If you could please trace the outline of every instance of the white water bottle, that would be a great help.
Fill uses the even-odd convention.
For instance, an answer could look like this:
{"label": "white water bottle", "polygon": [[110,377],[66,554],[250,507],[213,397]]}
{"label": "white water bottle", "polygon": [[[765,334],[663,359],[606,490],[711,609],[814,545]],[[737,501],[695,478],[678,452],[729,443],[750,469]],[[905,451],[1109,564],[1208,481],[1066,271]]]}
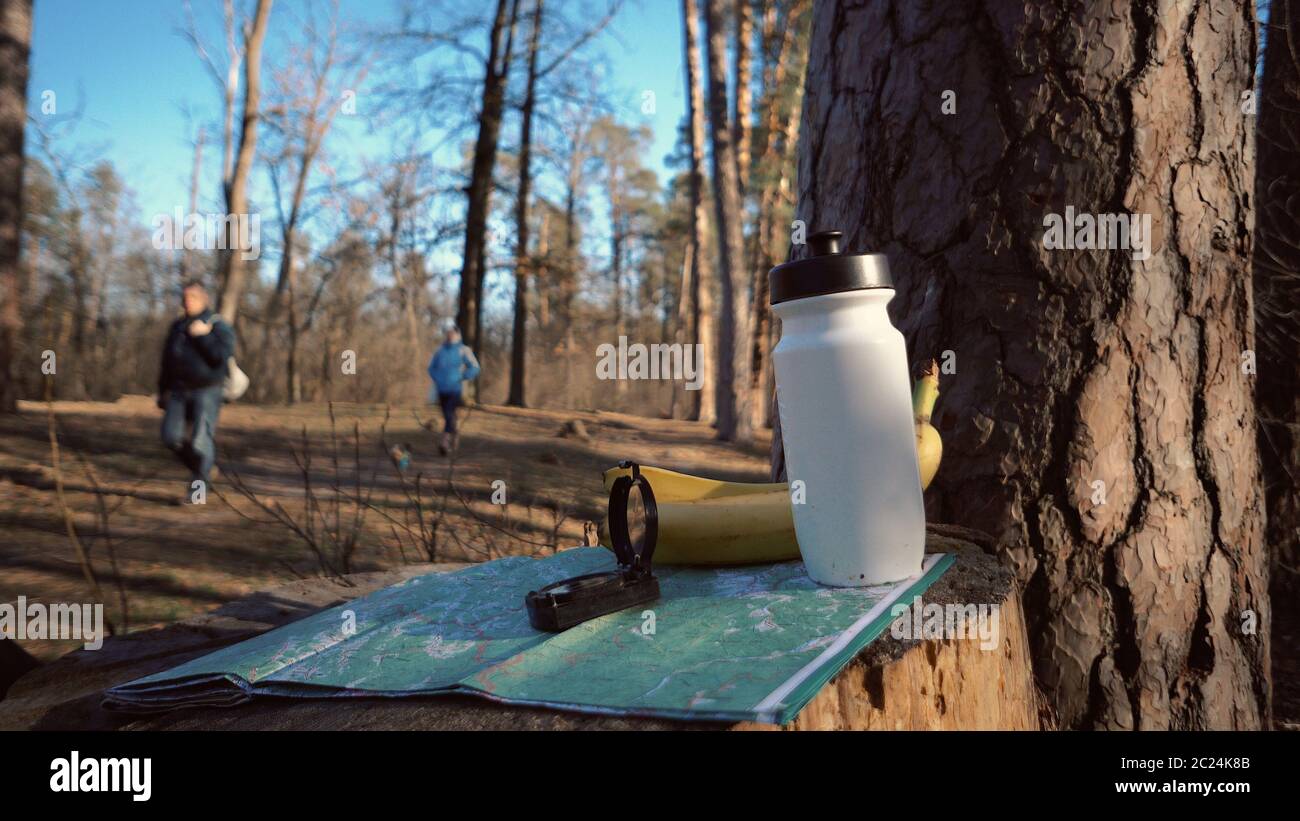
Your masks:
{"label": "white water bottle", "polygon": [[770,301],[782,324],[782,337],[773,354],[778,404],[798,545],[810,577],[829,586],[864,586],[900,580],[920,573],[924,557],[925,512],[917,460],[908,363],[903,336],[891,323],[885,306],[895,294],[886,259],[883,254],[843,254],[839,252],[840,231],[825,231],[809,237],[811,257],[779,265],[770,272]]}

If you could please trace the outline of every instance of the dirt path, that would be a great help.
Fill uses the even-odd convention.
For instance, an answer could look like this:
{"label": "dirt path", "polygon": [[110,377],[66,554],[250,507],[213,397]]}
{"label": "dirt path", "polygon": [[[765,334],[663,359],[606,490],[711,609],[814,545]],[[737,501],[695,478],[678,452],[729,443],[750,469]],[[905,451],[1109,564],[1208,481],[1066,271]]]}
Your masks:
{"label": "dirt path", "polygon": [[[124,590],[130,630],[171,623],[279,581],[320,574],[322,563],[307,545],[260,505],[305,523],[303,453],[311,454],[309,476],[320,507],[311,519],[318,541],[338,523],[342,541],[352,533],[358,495],[369,499],[347,568],[354,572],[388,569],[407,562],[481,560],[508,554],[542,554],[582,542],[585,522],[601,518],[604,502],[600,472],[623,458],[738,481],[766,480],[766,437],[747,450],[713,442],[710,429],[700,424],[605,413],[528,410],[483,405],[469,411],[454,464],[436,453],[436,409],[335,404],[333,434],[328,406],[312,404],[289,408],[230,405],[223,410],[218,436],[221,477],[203,506],[173,506],[186,489],[184,471],[157,441],[159,413],[147,397],[127,397],[116,403],[55,402],[66,501],[100,584],[107,617],[120,624]],[[26,403],[20,416],[0,419],[0,600],[95,602],[67,533],[54,484],[45,404]],[[25,642],[25,649],[42,659],[62,655],[75,642]],[[412,460],[403,477],[381,443],[408,447]],[[414,483],[418,475],[426,538],[414,538]],[[559,435],[566,422],[580,420],[587,436]],[[505,489],[506,505],[493,504],[493,490]],[[438,522],[436,544],[428,535],[433,520]],[[107,539],[100,509],[108,512]]]}

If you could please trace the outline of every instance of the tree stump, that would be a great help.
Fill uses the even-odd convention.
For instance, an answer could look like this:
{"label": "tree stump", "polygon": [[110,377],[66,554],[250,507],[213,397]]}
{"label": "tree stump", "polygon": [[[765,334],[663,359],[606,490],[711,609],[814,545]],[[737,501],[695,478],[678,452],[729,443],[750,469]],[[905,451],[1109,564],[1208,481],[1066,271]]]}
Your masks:
{"label": "tree stump", "polygon": [[[786,729],[992,730],[997,729],[1040,729],[1040,722],[1024,617],[1019,596],[1006,570],[993,558],[971,544],[930,533],[927,549],[958,553],[958,562],[921,597],[926,604],[999,604],[999,646],[986,651],[976,639],[949,639],[901,642],[887,634],[871,644],[822,689]],[[772,725],[740,724],[736,729],[771,729]]]}
{"label": "tree stump", "polygon": [[[104,689],[156,672],[415,575],[455,569],[457,564],[424,565],[376,573],[355,574],[346,579],[308,579],[254,594],[213,611],[164,628],[108,639],[98,652],[79,650],[21,676],[0,704],[0,729],[448,729],[776,729],[775,725],[710,723],[587,715],[502,705],[462,695],[401,699],[360,698],[343,701],[266,699],[230,708],[192,708],[146,717],[107,712],[99,706]],[[843,669],[785,729],[1037,729],[1039,722],[1023,616],[1011,573],[973,542],[930,532],[928,550],[957,554],[957,563],[923,595],[924,603],[1000,604],[1000,636],[995,650],[981,650],[978,639],[898,640],[886,632]]]}

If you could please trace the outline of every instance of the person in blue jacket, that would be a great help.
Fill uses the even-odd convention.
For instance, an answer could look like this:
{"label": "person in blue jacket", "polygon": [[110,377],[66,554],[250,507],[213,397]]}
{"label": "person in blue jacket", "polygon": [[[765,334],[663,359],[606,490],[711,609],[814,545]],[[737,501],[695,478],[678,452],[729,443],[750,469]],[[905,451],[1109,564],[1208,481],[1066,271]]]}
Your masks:
{"label": "person in blue jacket", "polygon": [[475,379],[480,373],[480,366],[472,350],[462,342],[459,330],[454,324],[448,324],[445,328],[444,342],[433,355],[428,368],[445,421],[439,452],[445,456],[455,447],[457,439],[456,413],[462,402],[463,382]]}

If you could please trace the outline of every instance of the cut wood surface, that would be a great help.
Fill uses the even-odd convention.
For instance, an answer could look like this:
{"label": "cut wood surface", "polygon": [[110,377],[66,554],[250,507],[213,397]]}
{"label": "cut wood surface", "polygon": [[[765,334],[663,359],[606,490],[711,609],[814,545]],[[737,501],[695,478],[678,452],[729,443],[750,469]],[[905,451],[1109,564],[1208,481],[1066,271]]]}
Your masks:
{"label": "cut wood surface", "polygon": [[[0,704],[0,729],[322,729],[770,729],[774,726],[750,723],[727,724],[597,716],[500,705],[468,696],[432,696],[428,698],[320,700],[260,699],[234,708],[193,708],[145,717],[107,712],[99,706],[105,689],[182,663],[257,634],[418,574],[459,568],[457,564],[426,564],[338,579],[308,579],[250,595],[214,611],[165,628],[108,639],[98,652],[77,651],[20,677]],[[971,541],[931,532],[927,549],[957,554],[957,563],[923,595],[925,604],[1000,604],[998,646],[982,651],[979,639],[899,640],[885,633],[833,678],[786,729],[1036,729],[1039,724],[1023,618],[1011,574]]]}

